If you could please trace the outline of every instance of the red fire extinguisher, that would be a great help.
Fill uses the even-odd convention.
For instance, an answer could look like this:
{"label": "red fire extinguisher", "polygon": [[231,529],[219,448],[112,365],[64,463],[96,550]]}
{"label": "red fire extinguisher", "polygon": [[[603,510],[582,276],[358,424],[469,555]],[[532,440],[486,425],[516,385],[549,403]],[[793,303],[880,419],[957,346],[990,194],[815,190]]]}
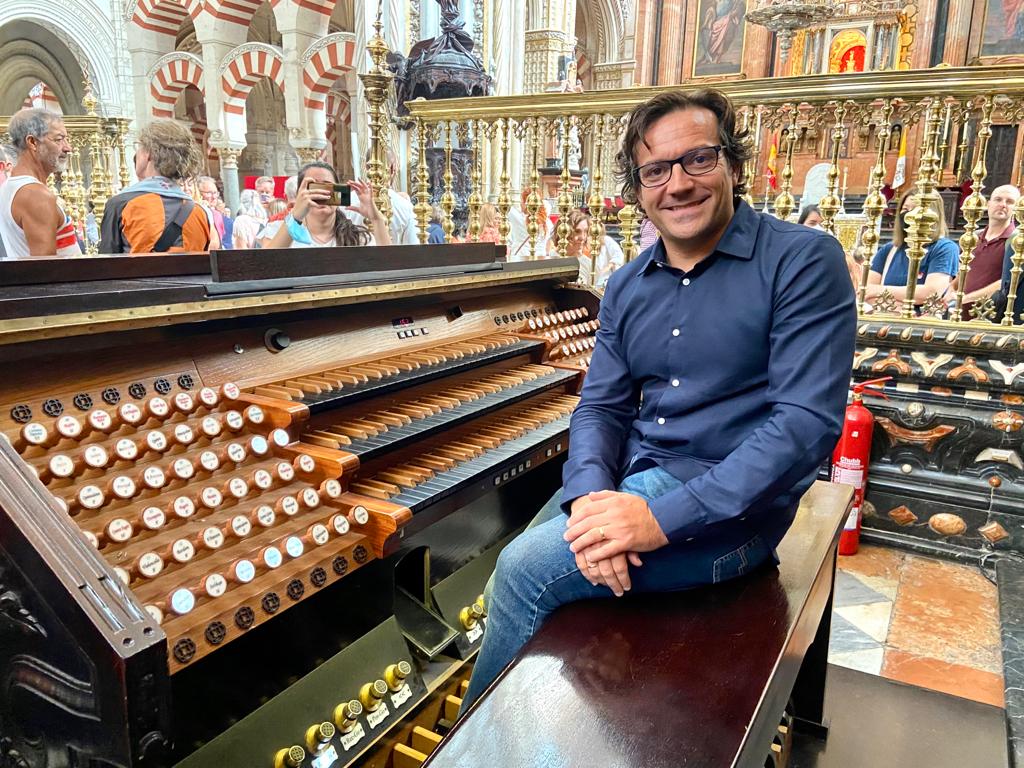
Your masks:
{"label": "red fire extinguisher", "polygon": [[831,481],[851,485],[855,488],[854,502],[840,539],[838,551],[840,555],[853,555],[858,551],[861,522],[861,513],[864,499],[874,421],[874,417],[862,402],[865,390],[888,399],[880,390],[885,382],[891,380],[891,376],[851,385],[853,393],[852,401],[846,410],[842,434],[833,452]]}

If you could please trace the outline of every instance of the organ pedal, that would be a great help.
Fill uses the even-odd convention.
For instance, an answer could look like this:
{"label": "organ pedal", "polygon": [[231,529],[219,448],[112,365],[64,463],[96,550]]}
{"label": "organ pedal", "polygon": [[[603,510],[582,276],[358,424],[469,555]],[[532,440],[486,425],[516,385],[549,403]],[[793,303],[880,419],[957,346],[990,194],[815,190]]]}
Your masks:
{"label": "organ pedal", "polygon": [[456,722],[463,699],[452,695],[445,696],[444,705],[444,719],[452,723]]}
{"label": "organ pedal", "polygon": [[392,753],[392,762],[393,768],[419,768],[426,760],[429,755],[403,744],[396,744]]}
{"label": "organ pedal", "polygon": [[411,742],[413,749],[425,754],[429,754],[435,749],[442,739],[440,735],[418,725],[413,727]]}

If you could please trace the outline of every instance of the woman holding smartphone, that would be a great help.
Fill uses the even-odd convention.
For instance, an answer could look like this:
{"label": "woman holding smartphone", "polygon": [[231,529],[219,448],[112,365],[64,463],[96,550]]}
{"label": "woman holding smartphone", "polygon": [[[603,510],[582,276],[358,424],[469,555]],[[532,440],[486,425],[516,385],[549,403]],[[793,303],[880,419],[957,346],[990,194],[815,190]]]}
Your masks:
{"label": "woman holding smartphone", "polygon": [[382,214],[376,206],[372,186],[359,181],[348,181],[356,204],[345,206],[331,204],[332,193],[324,189],[310,188],[311,184],[338,184],[337,176],[332,166],[321,162],[313,162],[302,167],[298,174],[298,192],[293,209],[266,247],[273,248],[326,247],[361,245],[391,245],[390,235]]}

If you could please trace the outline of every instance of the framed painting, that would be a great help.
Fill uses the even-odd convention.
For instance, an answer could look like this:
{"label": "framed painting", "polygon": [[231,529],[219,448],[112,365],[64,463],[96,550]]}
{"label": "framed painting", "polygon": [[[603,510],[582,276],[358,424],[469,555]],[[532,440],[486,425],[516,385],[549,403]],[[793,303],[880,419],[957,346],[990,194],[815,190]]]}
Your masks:
{"label": "framed painting", "polygon": [[998,57],[1024,54],[1024,0],[987,0],[987,5],[981,51],[982,57]]}
{"label": "framed painting", "polygon": [[746,0],[700,0],[697,11],[696,38],[692,76],[703,77],[741,74],[745,34],[745,24]]}

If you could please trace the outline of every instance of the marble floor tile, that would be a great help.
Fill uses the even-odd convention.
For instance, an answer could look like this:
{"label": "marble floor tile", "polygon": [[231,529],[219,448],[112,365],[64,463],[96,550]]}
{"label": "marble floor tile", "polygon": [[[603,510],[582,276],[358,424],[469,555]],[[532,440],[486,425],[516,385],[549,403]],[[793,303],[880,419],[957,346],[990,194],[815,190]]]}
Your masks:
{"label": "marble floor tile", "polygon": [[907,554],[900,585],[886,642],[891,648],[916,657],[922,657],[997,675],[1001,674],[1000,637],[996,588],[976,568]]}
{"label": "marble floor tile", "polygon": [[893,607],[893,603],[888,601],[874,603],[844,606],[838,606],[834,609],[834,613],[844,618],[861,631],[880,643],[885,643],[888,634]]}
{"label": "marble floor tile", "polygon": [[884,648],[878,647],[854,651],[830,653],[828,659],[831,664],[848,668],[875,675],[880,675],[883,660]]}
{"label": "marble floor tile", "polygon": [[881,648],[881,643],[859,628],[841,615],[833,612],[829,648],[829,658],[834,653],[843,653],[877,648]]}
{"label": "marble floor tile", "polygon": [[1003,679],[1001,675],[983,670],[887,648],[884,656],[881,673],[886,678],[1000,707],[1004,706]]}
{"label": "marble floor tile", "polygon": [[901,572],[906,554],[896,550],[863,544],[856,555],[838,558],[838,569],[854,576],[863,584],[890,600],[895,600]]}
{"label": "marble floor tile", "polygon": [[837,571],[836,579],[834,602],[835,607],[882,602],[888,599],[885,595],[871,588],[862,582],[856,575],[842,571]]}
{"label": "marble floor tile", "polygon": [[839,556],[838,562],[839,569],[864,576],[892,581],[899,581],[900,573],[906,554],[899,550],[871,545],[861,544],[856,555],[850,556]]}

